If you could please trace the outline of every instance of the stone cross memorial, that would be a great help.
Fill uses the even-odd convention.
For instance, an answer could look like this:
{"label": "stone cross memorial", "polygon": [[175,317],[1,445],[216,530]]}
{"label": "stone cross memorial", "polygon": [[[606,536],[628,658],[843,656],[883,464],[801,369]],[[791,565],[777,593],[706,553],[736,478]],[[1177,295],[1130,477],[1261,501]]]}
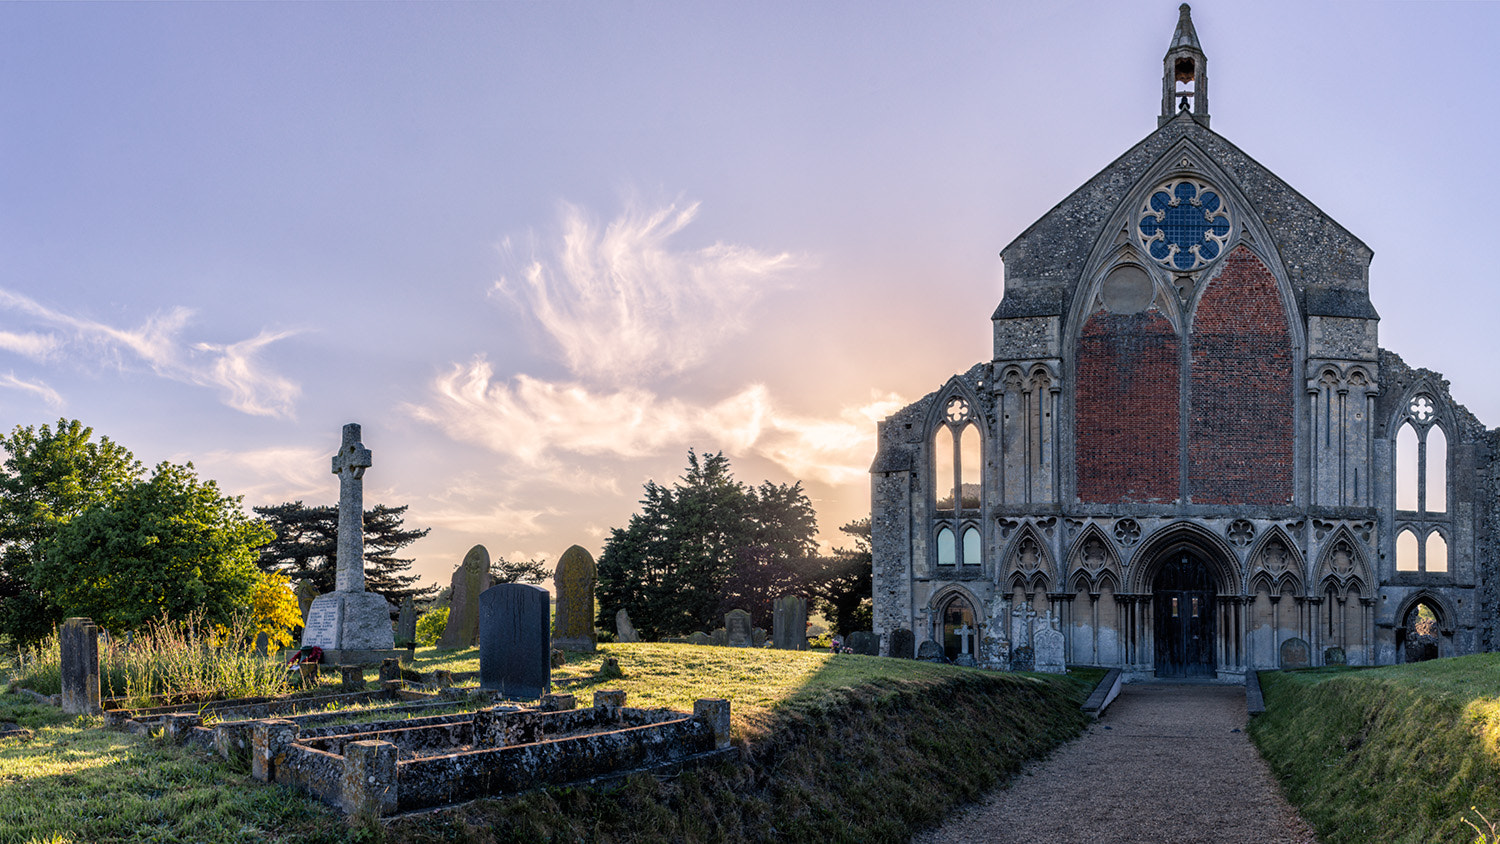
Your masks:
{"label": "stone cross memorial", "polygon": [[492,587],[479,596],[479,628],[480,688],[512,698],[534,700],[550,691],[551,643],[549,632],[550,596],[545,589],[527,584],[507,583]]}
{"label": "stone cross memorial", "polygon": [[365,591],[363,559],[363,509],[362,480],[364,471],[372,465],[371,452],[361,444],[361,425],[351,423],[344,426],[339,450],[332,460],[332,472],[340,478],[336,587],[334,592],[318,596],[309,607],[301,645],[321,647],[326,663],[362,664],[379,663],[385,658],[400,656],[393,648],[394,641],[388,603],[382,595]]}
{"label": "stone cross memorial", "polygon": [[552,644],[557,648],[593,654],[597,648],[597,636],[594,626],[594,593],[596,577],[595,562],[587,550],[574,544],[564,552],[557,565],[554,575],[554,584],[556,592],[556,609]]}

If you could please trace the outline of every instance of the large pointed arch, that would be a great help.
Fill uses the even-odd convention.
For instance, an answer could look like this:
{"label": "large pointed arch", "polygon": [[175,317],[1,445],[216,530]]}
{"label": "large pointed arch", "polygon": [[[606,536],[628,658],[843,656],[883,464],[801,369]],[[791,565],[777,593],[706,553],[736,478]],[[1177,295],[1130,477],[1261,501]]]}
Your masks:
{"label": "large pointed arch", "polygon": [[1152,592],[1155,576],[1170,553],[1179,548],[1190,548],[1202,556],[1214,577],[1220,594],[1231,595],[1238,594],[1243,580],[1236,555],[1224,539],[1215,532],[1191,521],[1178,521],[1159,528],[1148,537],[1133,556],[1137,562],[1127,574],[1127,591],[1138,593]]}
{"label": "large pointed arch", "polygon": [[[1081,583],[1087,587],[1087,591],[1097,594],[1104,582],[1110,582],[1116,592],[1122,587],[1124,566],[1114,542],[1096,523],[1090,522],[1079,534],[1065,555],[1068,583],[1075,588]],[[1095,553],[1103,556],[1095,563]]]}
{"label": "large pointed arch", "polygon": [[[1020,528],[1007,547],[1002,557],[1004,561],[1000,582],[1007,589],[1019,588],[1028,593],[1044,593],[1049,591],[1052,583],[1061,582],[1050,550],[1041,533],[1031,524],[1027,523]],[[1034,566],[1031,561],[1031,553],[1036,553]]]}
{"label": "large pointed arch", "polygon": [[1318,561],[1312,580],[1321,595],[1331,584],[1339,594],[1348,594],[1352,583],[1366,584],[1373,583],[1372,570],[1368,560],[1369,552],[1346,526],[1341,525],[1323,544],[1319,552]]}
{"label": "large pointed arch", "polygon": [[[1279,592],[1289,579],[1294,586],[1294,593],[1299,595],[1306,594],[1307,572],[1306,560],[1299,546],[1280,525],[1273,525],[1257,538],[1250,548],[1245,558],[1246,581],[1244,585],[1245,594],[1254,595],[1256,580],[1272,583],[1276,588],[1273,593]],[[1287,557],[1283,565],[1278,566],[1272,552],[1277,544],[1284,549]]]}

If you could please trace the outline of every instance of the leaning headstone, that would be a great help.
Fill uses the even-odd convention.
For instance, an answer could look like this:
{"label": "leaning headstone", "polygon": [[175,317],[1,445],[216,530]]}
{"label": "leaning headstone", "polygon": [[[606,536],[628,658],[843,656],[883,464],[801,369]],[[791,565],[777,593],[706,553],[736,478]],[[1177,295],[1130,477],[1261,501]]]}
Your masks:
{"label": "leaning headstone", "polygon": [[596,576],[595,562],[587,550],[574,544],[564,552],[557,565],[554,575],[556,602],[553,641],[555,647],[591,654],[597,650],[597,636],[594,626],[594,595]]}
{"label": "leaning headstone", "polygon": [[616,614],[617,641],[623,643],[635,643],[640,641],[639,636],[631,623],[626,609],[621,608]]}
{"label": "leaning headstone", "polygon": [[98,714],[101,708],[98,643],[100,631],[90,618],[74,617],[66,620],[59,632],[61,700],[63,711],[68,714]]}
{"label": "leaning headstone", "polygon": [[695,631],[687,637],[687,643],[692,645],[705,646],[712,644],[711,637],[707,634],[700,631]]}
{"label": "leaning headstone", "polygon": [[919,660],[940,663],[946,663],[947,661],[944,651],[943,646],[937,642],[932,640],[924,640],[918,648],[916,658]]}
{"label": "leaning headstone", "polygon": [[416,614],[413,596],[407,595],[402,601],[398,618],[395,639],[397,646],[408,646],[416,641],[415,627],[416,623]]}
{"label": "leaning headstone", "polygon": [[1344,649],[1340,647],[1330,647],[1325,649],[1324,656],[1324,663],[1331,666],[1338,665],[1347,665],[1347,655]]}
{"label": "leaning headstone", "polygon": [[806,632],[807,622],[807,599],[800,596],[786,596],[773,602],[773,647],[788,650],[807,650]]}
{"label": "leaning headstone", "polygon": [[546,589],[528,584],[507,583],[490,588],[479,596],[479,629],[480,687],[507,697],[530,700],[539,698],[550,691],[551,647],[549,631],[550,597]]}
{"label": "leaning headstone", "polygon": [[1033,640],[1033,647],[1036,671],[1047,673],[1066,673],[1065,656],[1065,637],[1057,628],[1058,621],[1049,610],[1042,619],[1037,619]]}
{"label": "leaning headstone", "polygon": [[295,595],[299,605],[303,626],[305,626],[312,603],[319,595],[317,588],[310,580],[302,579],[298,584],[295,590]]}
{"label": "leaning headstone", "polygon": [[461,648],[472,647],[478,642],[479,626],[479,597],[492,586],[490,570],[491,562],[487,549],[482,545],[476,545],[467,552],[461,564],[453,574],[450,595],[450,611],[443,633],[438,642],[439,648]]}
{"label": "leaning headstone", "polygon": [[890,656],[900,658],[911,659],[914,655],[914,634],[910,629],[900,628],[893,631],[890,636]]}
{"label": "leaning headstone", "polygon": [[362,475],[372,464],[371,451],[362,445],[360,424],[343,425],[341,446],[331,462],[332,471],[340,480],[336,581],[336,591],[316,597],[309,607],[301,645],[321,647],[325,661],[337,663],[377,663],[385,657],[399,656],[392,651],[394,641],[388,603],[382,594],[365,591]]}
{"label": "leaning headstone", "polygon": [[857,631],[850,634],[847,638],[845,644],[855,654],[873,656],[879,656],[879,637],[871,631]]}
{"label": "leaning headstone", "polygon": [[725,614],[725,623],[724,628],[727,634],[727,645],[731,647],[751,647],[753,643],[751,613],[741,609],[734,609]]}
{"label": "leaning headstone", "polygon": [[1311,652],[1309,643],[1300,638],[1293,637],[1284,641],[1280,647],[1280,666],[1282,670],[1309,668]]}

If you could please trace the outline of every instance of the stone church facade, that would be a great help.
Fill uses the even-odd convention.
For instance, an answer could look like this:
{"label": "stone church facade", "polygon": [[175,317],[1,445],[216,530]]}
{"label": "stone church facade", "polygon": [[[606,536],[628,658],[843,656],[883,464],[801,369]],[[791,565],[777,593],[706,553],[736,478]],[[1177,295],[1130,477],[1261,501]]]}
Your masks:
{"label": "stone church facade", "polygon": [[1488,430],[1452,397],[1441,374],[1412,367],[1378,344],[1378,315],[1367,290],[1372,250],[1285,182],[1210,129],[1206,59],[1184,4],[1165,61],[1159,128],[1049,211],[1003,250],[1005,293],[993,317],[994,355],[881,423],[871,479],[875,625],[887,652],[931,641],[955,661],[998,667],[1031,666],[1033,637],[1046,628],[1062,632],[1066,662],[1121,667],[1134,676],[1200,676],[1235,682],[1249,670],[1299,662],[1374,665],[1495,649],[1500,527],[1500,430]]}

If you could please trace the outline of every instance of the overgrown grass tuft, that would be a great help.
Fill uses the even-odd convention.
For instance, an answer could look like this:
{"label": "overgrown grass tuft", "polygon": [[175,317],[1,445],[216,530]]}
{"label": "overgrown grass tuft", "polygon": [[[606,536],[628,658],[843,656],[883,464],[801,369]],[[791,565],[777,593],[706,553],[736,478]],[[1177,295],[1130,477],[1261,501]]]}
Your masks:
{"label": "overgrown grass tuft", "polygon": [[1297,672],[1266,672],[1260,675],[1268,712],[1251,723],[1251,735],[1289,795],[1326,844],[1378,844],[1475,841],[1474,824],[1500,814],[1500,654],[1486,654],[1374,669],[1325,669]]}
{"label": "overgrown grass tuft", "polygon": [[[291,691],[285,666],[276,657],[258,654],[250,645],[256,634],[248,618],[240,618],[226,627],[211,626],[197,616],[178,621],[159,619],[126,641],[116,638],[100,643],[101,694],[106,698],[125,698],[128,706],[147,706],[154,697],[193,692],[211,698],[281,695]],[[18,684],[46,695],[60,692],[60,653],[57,633],[37,645],[20,651]]]}

